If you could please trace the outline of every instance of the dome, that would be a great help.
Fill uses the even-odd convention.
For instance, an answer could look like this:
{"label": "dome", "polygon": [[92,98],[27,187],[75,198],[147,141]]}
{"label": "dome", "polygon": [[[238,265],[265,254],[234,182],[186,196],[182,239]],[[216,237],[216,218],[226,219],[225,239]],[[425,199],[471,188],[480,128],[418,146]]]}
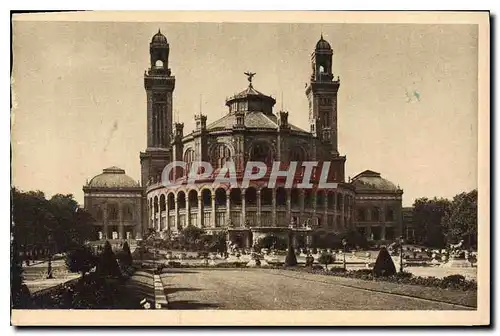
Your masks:
{"label": "dome", "polygon": [[319,41],[317,42],[315,50],[326,50],[330,51],[331,50],[331,46],[330,45],[327,41],[323,39],[323,35],[321,35],[321,37]]}
{"label": "dome", "polygon": [[140,185],[129,176],[125,174],[125,170],[115,166],[107,168],[105,170],[104,168],[102,173],[92,178],[88,184],[88,187],[95,188],[136,188]]}
{"label": "dome", "polygon": [[400,190],[399,187],[390,181],[381,177],[381,174],[370,170],[367,170],[355,176],[352,180],[351,183],[355,186],[356,190],[373,191],[373,190],[382,191],[386,191],[395,192]]}
{"label": "dome", "polygon": [[160,32],[160,29],[153,37],[151,43],[158,44],[168,44],[167,38]]}

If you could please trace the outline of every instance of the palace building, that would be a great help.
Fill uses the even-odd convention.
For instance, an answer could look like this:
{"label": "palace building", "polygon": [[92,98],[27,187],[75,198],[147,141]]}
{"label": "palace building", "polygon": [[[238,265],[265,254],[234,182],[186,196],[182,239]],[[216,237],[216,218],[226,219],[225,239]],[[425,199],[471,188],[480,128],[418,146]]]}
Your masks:
{"label": "palace building", "polygon": [[[172,122],[173,100],[176,79],[169,67],[170,44],[160,30],[150,41],[150,65],[144,75],[144,85],[146,93],[147,129],[147,147],[140,153],[141,175],[140,186],[115,166],[95,177],[84,187],[86,207],[95,214],[97,226],[101,227],[99,239],[139,238],[150,227],[161,233],[176,234],[189,225],[197,226],[208,232],[227,231],[229,240],[243,247],[249,247],[262,236],[272,234],[285,237],[292,233],[297,245],[308,243],[315,232],[340,233],[353,228],[374,240],[393,239],[401,234],[401,209],[402,191],[376,173],[367,170],[346,183],[344,170],[346,157],[338,152],[338,95],[341,82],[333,73],[333,51],[329,43],[321,36],[311,55],[312,71],[304,93],[309,103],[309,130],[304,129],[288,122],[288,111],[275,110],[276,99],[257,90],[253,82],[254,73],[247,72],[248,86],[225,101],[226,111],[222,118],[209,122],[207,116],[200,113],[195,116],[195,129],[189,133],[185,132],[183,123]],[[265,162],[270,173],[273,162],[280,162],[282,170],[286,170],[291,161],[308,161],[331,162],[326,181],[338,183],[336,188],[324,189],[317,188],[305,189],[298,185],[305,173],[304,168],[297,169],[293,185],[289,188],[285,186],[284,179],[278,179],[275,187],[267,188],[268,174],[244,187],[232,188],[226,183],[218,183],[213,176],[187,185],[187,173],[193,163],[198,161],[210,162],[216,172],[228,162],[234,163],[237,178],[241,180],[247,161]],[[119,205],[118,223],[110,221],[110,210],[118,199],[134,204],[132,221],[124,221],[123,206]],[[163,170],[167,164],[174,161],[186,162],[187,170],[174,169],[171,178],[179,183],[166,187],[161,180]],[[95,181],[105,180],[112,175],[121,175],[108,187]],[[316,186],[320,175],[314,170],[310,182]],[[378,209],[380,217],[373,217],[374,209]],[[104,191],[109,194],[108,203]]]}

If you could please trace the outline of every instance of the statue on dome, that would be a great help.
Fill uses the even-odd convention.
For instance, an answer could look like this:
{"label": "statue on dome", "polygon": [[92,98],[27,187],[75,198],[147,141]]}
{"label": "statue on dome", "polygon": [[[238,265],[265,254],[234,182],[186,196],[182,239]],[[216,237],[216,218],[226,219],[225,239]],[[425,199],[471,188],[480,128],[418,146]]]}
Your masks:
{"label": "statue on dome", "polygon": [[247,79],[250,83],[251,85],[252,81],[253,75],[254,77],[256,73],[250,72],[246,72],[244,73],[247,77]]}

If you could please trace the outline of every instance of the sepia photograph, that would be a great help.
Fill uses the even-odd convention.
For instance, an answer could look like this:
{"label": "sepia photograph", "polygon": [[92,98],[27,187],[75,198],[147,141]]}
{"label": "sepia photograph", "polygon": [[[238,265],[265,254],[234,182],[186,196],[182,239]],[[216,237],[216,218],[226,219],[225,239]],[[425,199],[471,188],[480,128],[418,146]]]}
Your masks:
{"label": "sepia photograph", "polygon": [[11,324],[16,325],[477,325],[490,324],[489,109],[489,12],[188,12],[76,12],[13,14],[11,50]]}

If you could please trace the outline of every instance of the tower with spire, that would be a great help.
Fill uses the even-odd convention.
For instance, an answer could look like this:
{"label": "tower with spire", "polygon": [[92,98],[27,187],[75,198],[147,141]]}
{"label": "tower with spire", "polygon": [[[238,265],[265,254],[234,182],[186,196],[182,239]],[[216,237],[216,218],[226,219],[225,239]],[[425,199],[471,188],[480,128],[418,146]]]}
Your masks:
{"label": "tower with spire", "polygon": [[314,51],[311,56],[312,71],[309,83],[306,86],[305,92],[309,102],[309,115],[310,131],[324,143],[329,145],[331,149],[331,154],[335,156],[339,154],[338,149],[337,124],[337,95],[340,84],[339,79],[335,80],[332,70],[333,62],[333,51],[329,43],[323,37],[322,33],[320,39],[317,43]]}
{"label": "tower with spire", "polygon": [[173,94],[175,86],[175,78],[171,73],[169,66],[169,44],[166,37],[159,30],[152,38],[149,49],[150,57],[150,65],[144,75],[144,86],[146,91],[147,105],[147,146],[146,151],[140,154],[141,168],[141,175],[142,185],[145,186],[151,181],[157,181],[167,163],[171,161],[172,156],[171,145],[173,131],[172,126]]}

